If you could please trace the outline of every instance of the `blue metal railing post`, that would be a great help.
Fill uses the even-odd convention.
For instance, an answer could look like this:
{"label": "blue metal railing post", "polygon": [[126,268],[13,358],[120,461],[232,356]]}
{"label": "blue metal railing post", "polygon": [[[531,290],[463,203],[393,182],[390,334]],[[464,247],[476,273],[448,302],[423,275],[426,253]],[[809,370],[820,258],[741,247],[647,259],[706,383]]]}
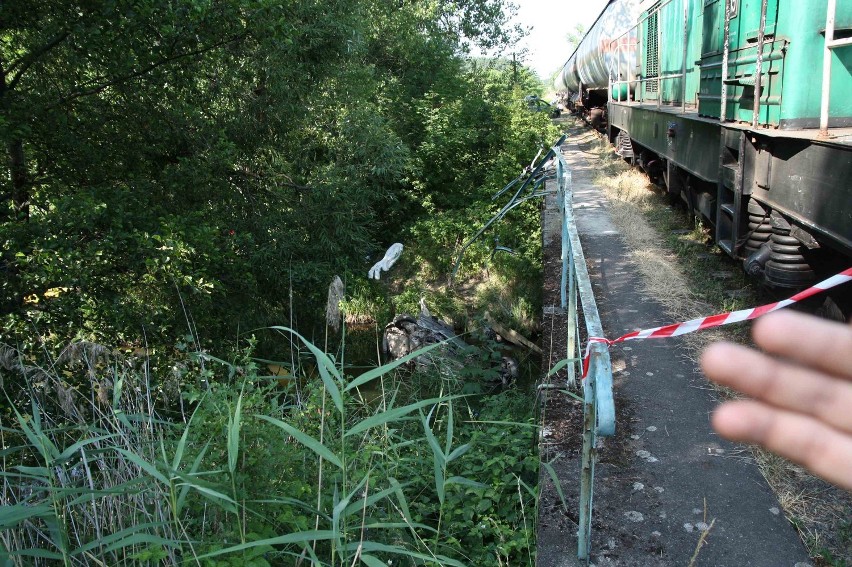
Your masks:
{"label": "blue metal railing post", "polygon": [[579,559],[588,559],[591,545],[591,521],[593,506],[594,467],[596,458],[596,436],[595,432],[596,410],[594,392],[593,376],[588,376],[585,382],[584,393],[583,446],[581,462],[580,483],[579,519],[578,534],[578,547],[577,554]]}
{"label": "blue metal railing post", "polygon": [[[567,310],[568,323],[576,329],[572,332],[569,328],[566,339],[566,358],[570,360],[577,357],[578,343],[578,335],[576,331],[577,311],[577,299],[574,268],[568,225],[565,221],[567,212],[572,208],[572,201],[571,172],[567,167],[561,155],[561,150],[555,146],[552,151],[556,159],[557,196],[562,219],[561,228],[561,236],[562,240],[561,257],[562,262],[560,292],[562,311]],[[576,362],[566,366],[569,387],[576,386],[577,368]]]}
{"label": "blue metal railing post", "polygon": [[[561,308],[566,310],[567,304],[566,292],[568,277],[568,267],[569,245],[567,227],[563,221],[561,232],[561,259],[562,263],[560,291],[561,301]],[[557,158],[557,171],[556,175],[558,191],[557,196],[562,219],[565,219],[565,212],[567,205],[567,189],[564,181],[565,167],[564,160]]]}

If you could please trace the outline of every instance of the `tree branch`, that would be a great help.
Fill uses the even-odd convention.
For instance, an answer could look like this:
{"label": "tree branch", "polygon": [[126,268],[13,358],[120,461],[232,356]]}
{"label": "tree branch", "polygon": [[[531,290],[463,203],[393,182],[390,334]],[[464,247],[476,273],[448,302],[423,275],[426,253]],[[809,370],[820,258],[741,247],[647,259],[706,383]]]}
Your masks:
{"label": "tree branch", "polygon": [[[266,175],[249,171],[245,169],[238,170],[231,170],[231,175],[257,180],[264,180],[269,179],[278,184],[301,191],[312,191],[316,189],[315,187],[296,183],[290,176],[282,173],[270,175]],[[284,181],[280,181],[283,177]]]}
{"label": "tree branch", "polygon": [[21,67],[16,73],[8,85],[8,90],[13,90],[22,77],[26,72],[40,57],[54,48],[64,41],[71,33],[67,30],[63,30],[48,42],[44,45],[13,62],[8,68],[7,73],[19,66]]}
{"label": "tree branch", "polygon": [[99,93],[112,86],[123,83],[147,74],[157,68],[182,59],[202,54],[232,43],[235,43],[247,37],[248,31],[209,46],[186,52],[170,56],[150,64],[138,70],[125,75],[108,80],[92,88],[71,93],[61,98],[53,105],[48,108],[54,108],[75,99]]}
{"label": "tree branch", "polygon": [[[76,85],[75,88],[80,92],[88,92],[89,85],[93,85],[107,80],[109,76],[108,74],[96,76]],[[173,54],[177,48],[178,37],[174,37],[168,49],[168,53]],[[180,56],[181,54],[177,55],[179,56],[171,55],[164,60],[166,61],[171,60],[171,58]],[[101,91],[95,90],[91,94]],[[211,49],[216,47],[214,45]]]}

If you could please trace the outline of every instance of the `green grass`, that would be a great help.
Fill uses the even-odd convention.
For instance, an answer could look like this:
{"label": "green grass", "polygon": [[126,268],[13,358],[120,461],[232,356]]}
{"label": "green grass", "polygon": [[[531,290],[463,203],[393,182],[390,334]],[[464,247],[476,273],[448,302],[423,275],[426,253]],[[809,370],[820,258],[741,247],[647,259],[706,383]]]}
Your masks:
{"label": "green grass", "polygon": [[[404,364],[438,344],[354,378],[343,373],[332,357],[290,329],[279,327],[272,330],[297,341],[312,358],[316,379],[303,383],[300,391],[284,390],[260,376],[248,353],[234,365],[203,354],[186,361],[186,373],[198,380],[184,395],[186,413],[170,414],[157,411],[148,397],[146,377],[119,358],[99,367],[83,365],[77,371],[111,383],[107,403],[72,392],[73,412],[67,414],[52,394],[71,376],[43,373],[48,388],[28,391],[29,404],[8,402],[2,415],[3,507],[0,511],[0,555],[9,565],[295,565],[303,559],[319,566],[386,565],[391,561],[427,565],[534,564],[534,517],[538,460],[531,447],[534,434],[526,396],[510,392],[475,400],[458,396],[467,381],[476,379],[427,372],[399,374]],[[382,395],[367,404],[358,394],[359,386],[380,380]]]}

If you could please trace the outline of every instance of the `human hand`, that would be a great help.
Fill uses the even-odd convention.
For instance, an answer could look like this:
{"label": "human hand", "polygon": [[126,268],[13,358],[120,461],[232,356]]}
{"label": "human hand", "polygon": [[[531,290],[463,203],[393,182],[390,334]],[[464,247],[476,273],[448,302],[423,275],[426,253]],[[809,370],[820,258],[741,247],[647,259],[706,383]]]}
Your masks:
{"label": "human hand", "polygon": [[701,358],[702,369],[712,381],[744,393],[752,399],[725,402],[714,413],[712,423],[717,432],[730,440],[758,444],[807,468],[818,476],[852,492],[852,327],[789,311],[780,311],[756,320],[752,332],[755,342],[765,353],[731,343],[716,343],[707,348]]}

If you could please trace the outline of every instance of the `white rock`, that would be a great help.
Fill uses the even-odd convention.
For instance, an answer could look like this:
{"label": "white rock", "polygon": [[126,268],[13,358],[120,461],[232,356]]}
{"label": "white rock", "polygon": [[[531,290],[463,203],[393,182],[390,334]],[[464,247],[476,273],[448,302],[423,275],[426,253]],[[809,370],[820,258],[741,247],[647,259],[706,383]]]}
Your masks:
{"label": "white rock", "polygon": [[640,512],[636,511],[629,511],[624,513],[625,518],[629,521],[638,523],[644,521],[644,516]]}
{"label": "white rock", "polygon": [[650,452],[645,450],[640,450],[636,452],[637,456],[642,459],[649,463],[654,463],[660,461],[656,457],[652,456]]}

